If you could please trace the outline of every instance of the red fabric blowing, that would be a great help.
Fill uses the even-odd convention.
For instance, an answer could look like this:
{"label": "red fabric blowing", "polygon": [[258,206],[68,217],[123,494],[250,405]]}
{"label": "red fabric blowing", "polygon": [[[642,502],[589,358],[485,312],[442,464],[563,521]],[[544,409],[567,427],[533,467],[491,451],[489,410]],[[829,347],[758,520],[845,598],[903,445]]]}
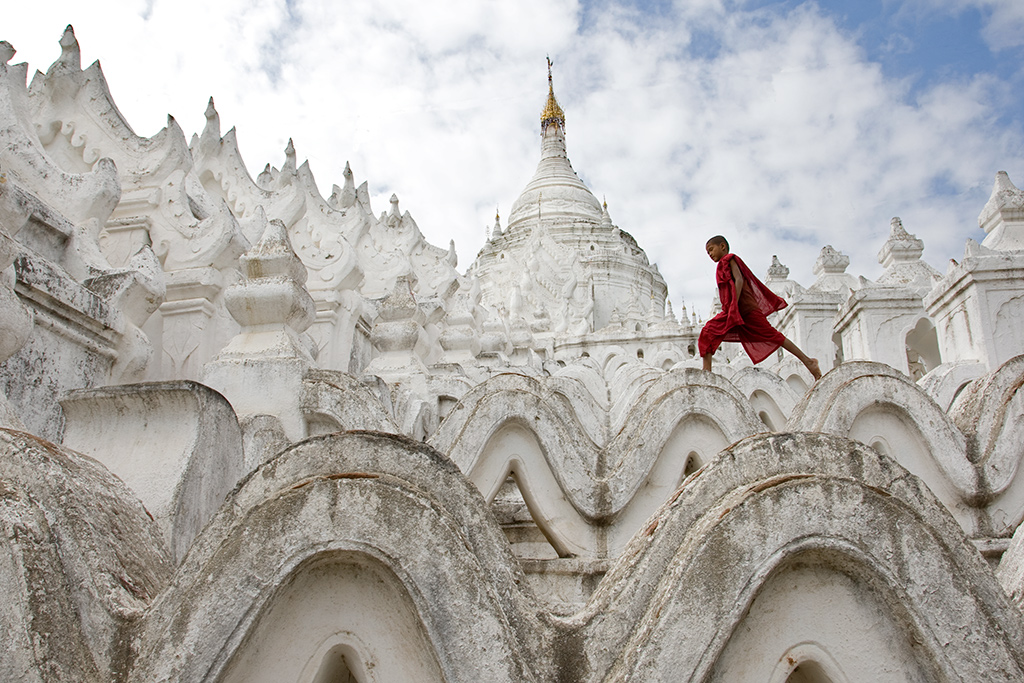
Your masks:
{"label": "red fabric blowing", "polygon": [[[773,292],[751,273],[749,269],[739,257],[732,253],[728,253],[719,260],[715,271],[722,311],[707,322],[700,333],[698,347],[701,357],[714,353],[723,341],[740,342],[753,363],[760,363],[778,349],[785,340],[784,335],[771,326],[766,316],[787,306],[787,302]],[[745,281],[738,302],[735,295],[735,288],[730,264],[734,260]]]}

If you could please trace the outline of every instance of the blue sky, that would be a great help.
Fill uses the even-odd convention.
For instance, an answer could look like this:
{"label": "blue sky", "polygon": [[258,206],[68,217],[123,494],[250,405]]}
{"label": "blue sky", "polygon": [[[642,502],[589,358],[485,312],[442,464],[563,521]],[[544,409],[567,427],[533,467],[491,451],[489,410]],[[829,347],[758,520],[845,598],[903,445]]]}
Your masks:
{"label": "blue sky", "polygon": [[900,4],[876,0],[861,0],[857,2],[823,2],[820,7],[834,19],[840,28],[855,37],[864,50],[868,59],[880,63],[889,78],[909,78],[915,89],[925,87],[937,81],[954,77],[963,78],[981,72],[997,73],[1004,77],[1013,77],[1010,60],[1016,51],[997,56],[982,37],[983,11],[980,7],[925,8],[916,12],[904,11]]}
{"label": "blue sky", "polygon": [[555,90],[566,112],[568,151],[574,167],[599,198],[607,198],[613,221],[636,237],[667,278],[673,302],[707,315],[713,291],[712,266],[702,251],[707,235],[723,232],[760,274],[776,253],[801,285],[811,285],[817,252],[828,243],[851,257],[849,272],[874,279],[882,271],[876,260],[894,215],[926,243],[925,259],[941,271],[962,253],[965,239],[983,240],[976,220],[999,170],[1024,183],[1021,68],[1024,45],[1024,3],[1017,0],[930,0],[827,2],[712,0],[665,1],[467,0],[371,2],[367,0],[129,0],[89,3],[56,0],[7,8],[0,36],[19,49],[15,59],[44,71],[59,53],[57,42],[66,23],[74,24],[86,64],[100,58],[116,104],[139,135],[155,135],[171,112],[188,135],[202,131],[206,99],[214,96],[224,132],[234,125],[251,175],[268,163],[281,167],[288,138],[294,138],[299,160],[308,159],[325,197],[349,160],[358,182],[367,181],[378,213],[394,191],[431,242],[444,247],[454,238],[462,270],[470,265],[498,208],[504,214],[533,174],[539,155],[538,116],[546,95],[545,55],[555,60]]}

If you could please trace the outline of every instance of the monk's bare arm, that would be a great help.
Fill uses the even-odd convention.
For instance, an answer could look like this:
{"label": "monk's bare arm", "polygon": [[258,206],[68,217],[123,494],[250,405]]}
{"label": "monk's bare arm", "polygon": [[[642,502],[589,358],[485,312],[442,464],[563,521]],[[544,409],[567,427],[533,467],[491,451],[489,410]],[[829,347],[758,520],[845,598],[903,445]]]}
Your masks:
{"label": "monk's bare arm", "polygon": [[736,300],[738,301],[743,287],[745,283],[742,274],[735,261],[734,260],[730,262],[731,271],[735,287]]}

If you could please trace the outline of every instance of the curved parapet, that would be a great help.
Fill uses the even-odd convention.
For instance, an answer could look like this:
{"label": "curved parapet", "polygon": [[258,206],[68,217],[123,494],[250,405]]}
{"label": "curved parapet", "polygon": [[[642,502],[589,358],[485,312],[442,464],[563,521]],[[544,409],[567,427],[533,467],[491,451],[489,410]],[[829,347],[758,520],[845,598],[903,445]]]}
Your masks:
{"label": "curved parapet", "polygon": [[759,419],[772,431],[779,431],[783,429],[789,417],[802,396],[795,391],[792,386],[783,380],[778,374],[754,367],[748,367],[733,375],[731,381],[750,402]]}
{"label": "curved parapet", "polygon": [[245,473],[241,431],[233,409],[223,396],[203,385],[188,381],[115,386],[73,391],[61,401],[66,421],[63,445],[97,459],[128,484],[147,507],[161,528],[175,560],[180,562],[195,537]]}
{"label": "curved parapet", "polygon": [[133,657],[129,635],[152,600],[162,590],[170,576],[171,564],[159,531],[141,504],[122,482],[91,459],[24,433],[0,429],[0,527],[0,586],[5,587],[0,616],[7,643],[0,659],[0,679],[15,681],[108,681],[108,671],[125,670]]}
{"label": "curved parapet", "polygon": [[687,475],[705,464],[718,452],[732,443],[765,429],[743,397],[731,383],[712,373],[691,369],[664,373],[639,396],[626,417],[623,427],[606,446],[606,486],[609,511],[615,518],[609,541],[611,554],[616,556],[642,524],[672,493]]}
{"label": "curved parapet", "polygon": [[[817,383],[809,371],[795,356],[787,353],[783,355],[782,359],[773,363],[768,367],[764,368],[776,374],[798,395],[802,396]],[[742,361],[746,356],[741,356]]]}
{"label": "curved parapet", "polygon": [[623,428],[627,423],[635,405],[648,391],[652,384],[666,376],[664,371],[636,361],[635,356],[623,353],[611,356],[605,363],[604,374],[607,379],[610,426],[613,434]]}
{"label": "curved parapet", "polygon": [[57,539],[47,520],[45,511],[24,488],[0,477],[0,531],[0,583],[4,588],[4,598],[0,611],[0,627],[5,635],[5,649],[0,661],[0,676],[3,680],[36,683],[47,681],[97,683],[104,680],[90,652],[86,634],[76,614],[72,591],[62,570]]}
{"label": "curved parapet", "polygon": [[603,443],[607,440],[608,428],[609,400],[607,387],[599,368],[585,363],[574,363],[559,370],[546,380],[554,392],[562,395],[572,404],[583,427],[595,443]]}
{"label": "curved parapet", "polygon": [[853,441],[828,435],[788,433],[752,437],[728,448],[689,480],[634,539],[582,612],[558,622],[565,643],[583,643],[573,659],[583,681],[668,681],[805,680],[799,673],[826,672],[833,681],[971,680],[1015,681],[1024,676],[1024,636],[1021,621],[985,564],[946,511],[917,479],[888,457]]}
{"label": "curved parapet", "polygon": [[1006,593],[1019,610],[1024,611],[1024,525],[1017,528],[1000,560],[996,574]]}
{"label": "curved parapet", "polygon": [[431,444],[449,456],[490,501],[510,474],[514,476],[537,523],[560,554],[593,557],[617,554],[646,518],[663,502],[689,472],[699,467],[728,444],[764,429],[746,401],[729,382],[713,374],[689,369],[681,371],[642,373],[639,384],[631,374],[623,386],[631,394],[630,409],[620,418],[623,425],[606,443],[595,442],[595,429],[583,426],[580,414],[593,418],[600,409],[582,384],[571,392],[569,376],[558,377],[556,382],[510,374],[493,377],[466,394],[431,438]]}
{"label": "curved parapet", "polygon": [[[399,437],[372,433],[344,433],[309,439],[280,454],[244,481],[198,539],[169,588],[152,607],[140,634],[140,655],[128,681],[273,681],[344,668],[351,672],[375,665],[382,680],[506,681],[549,680],[538,643],[541,628],[519,588],[523,575],[481,497],[450,462],[426,446]],[[355,601],[332,612],[346,597]],[[293,607],[305,608],[296,619]],[[388,625],[402,629],[388,634]]]}
{"label": "curved parapet", "polygon": [[362,430],[398,433],[399,429],[378,395],[351,375],[336,371],[315,369],[308,371],[303,380],[302,404],[301,409],[306,418],[310,435],[339,431]]}
{"label": "curved parapet", "polygon": [[903,374],[887,365],[865,361],[852,361],[841,364],[823,376],[813,387],[813,391],[807,392],[793,410],[788,423],[791,428],[797,424],[805,424],[820,419],[827,411],[838,392],[842,391],[847,382],[863,376],[874,375],[881,375],[897,378],[906,378]]}
{"label": "curved parapet", "polygon": [[903,374],[883,364],[862,361],[842,364],[825,376],[798,405],[787,424],[787,430],[822,432],[858,440],[894,458],[903,466],[922,479],[958,520],[970,536],[987,534],[987,526],[980,506],[985,492],[980,483],[976,469],[968,459],[964,436],[937,404]]}
{"label": "curved parapet", "polygon": [[944,410],[948,411],[960,392],[972,381],[986,374],[987,370],[985,364],[975,360],[957,361],[942,364],[930,371],[918,381],[918,385]]}
{"label": "curved parapet", "polygon": [[966,436],[967,456],[981,475],[991,527],[990,533],[996,536],[1009,536],[1024,518],[1024,480],[1019,475],[1021,462],[1024,455],[1024,354],[1007,361],[996,370],[968,384],[954,401],[949,412],[950,418]]}
{"label": "curved parapet", "polygon": [[589,521],[601,516],[599,449],[574,416],[574,407],[564,390],[565,379],[557,382],[558,391],[553,391],[544,381],[522,375],[505,374],[494,377],[468,392],[452,410],[430,440],[431,445],[447,455],[483,494],[486,500],[491,501],[510,474],[515,475],[536,520],[562,555],[591,555],[597,542]]}
{"label": "curved parapet", "polygon": [[677,367],[681,364],[691,360],[690,356],[679,346],[671,345],[659,349],[645,359],[648,364],[655,367],[667,370]]}

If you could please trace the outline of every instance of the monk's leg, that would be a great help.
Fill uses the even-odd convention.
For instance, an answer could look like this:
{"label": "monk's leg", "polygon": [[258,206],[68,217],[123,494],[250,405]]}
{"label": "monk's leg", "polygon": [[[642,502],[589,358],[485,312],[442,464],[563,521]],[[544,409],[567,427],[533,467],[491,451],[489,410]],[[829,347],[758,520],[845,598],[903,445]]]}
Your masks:
{"label": "monk's leg", "polygon": [[703,370],[710,372],[712,369],[712,354],[709,354],[702,357],[703,365]]}
{"label": "monk's leg", "polygon": [[812,375],[816,381],[822,377],[818,361],[816,358],[810,358],[790,340],[787,337],[781,346],[798,358],[805,366]]}

